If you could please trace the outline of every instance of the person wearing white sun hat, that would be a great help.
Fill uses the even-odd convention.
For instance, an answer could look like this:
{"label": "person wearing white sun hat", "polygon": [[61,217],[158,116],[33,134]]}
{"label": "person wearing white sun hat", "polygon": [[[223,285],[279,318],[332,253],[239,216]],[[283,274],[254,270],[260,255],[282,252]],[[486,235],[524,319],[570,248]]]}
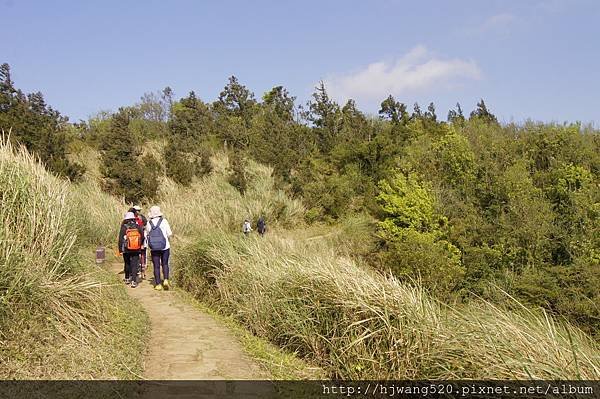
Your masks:
{"label": "person wearing white sun hat", "polygon": [[[170,247],[169,238],[173,235],[169,223],[164,217],[159,206],[152,206],[149,211],[148,215],[149,219],[146,228],[146,233],[147,241],[150,251],[154,268],[154,273],[155,289],[160,290],[164,289],[167,290],[170,288],[169,279],[169,269]],[[161,279],[161,268],[163,273],[163,279]]]}

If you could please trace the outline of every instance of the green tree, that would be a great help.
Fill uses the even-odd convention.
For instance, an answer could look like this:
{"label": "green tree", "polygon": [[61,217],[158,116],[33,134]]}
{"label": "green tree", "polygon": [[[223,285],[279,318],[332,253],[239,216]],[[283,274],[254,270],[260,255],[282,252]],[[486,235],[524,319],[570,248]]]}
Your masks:
{"label": "green tree", "polygon": [[423,117],[423,113],[418,103],[416,101],[413,107],[413,112],[411,118],[414,119],[419,119]]}
{"label": "green tree", "polygon": [[424,115],[425,118],[434,122],[437,122],[437,117],[434,103],[432,102],[431,102],[428,107],[427,110]]}
{"label": "green tree", "polygon": [[445,238],[447,219],[436,211],[435,200],[430,188],[413,174],[406,175],[398,171],[392,178],[379,182],[380,193],[377,198],[383,216],[378,232],[385,245],[385,250],[383,254],[384,265],[401,278],[421,279],[425,287],[437,294],[447,296],[460,283],[465,271],[461,261],[461,252]]}
{"label": "green tree", "polygon": [[100,171],[103,177],[103,189],[115,195],[121,196],[128,202],[137,202],[145,199],[150,200],[156,197],[158,188],[158,179],[159,162],[151,157],[142,157],[140,145],[129,131],[129,123],[131,118],[126,109],[122,108],[112,118],[110,129],[100,142],[101,160]]}
{"label": "green tree", "polygon": [[344,215],[348,210],[348,208],[354,197],[354,186],[358,181],[350,179],[348,175],[337,171],[333,165],[322,158],[316,157],[309,157],[302,162],[296,169],[292,179],[292,191],[301,195],[309,211],[307,217],[307,221],[311,222],[319,220],[332,221]]}
{"label": "green tree", "polygon": [[470,119],[479,119],[487,123],[499,124],[498,123],[496,116],[491,113],[488,109],[483,99],[479,99],[481,100],[477,103],[477,108],[473,111],[472,111],[470,115]]}
{"label": "green tree", "polygon": [[558,228],[554,236],[555,249],[554,254],[554,261],[559,264],[570,264],[577,258],[585,257],[592,263],[597,263],[600,258],[600,238],[592,233],[599,231],[600,222],[598,218],[600,207],[600,193],[598,189],[598,179],[594,180],[594,176],[589,170],[582,166],[569,163],[552,171],[551,184],[547,190],[547,195],[552,203],[557,214],[555,222]]}
{"label": "green tree", "polygon": [[70,140],[68,133],[68,119],[46,104],[41,92],[26,94],[15,88],[11,77],[9,65],[5,63],[0,66],[0,126],[6,133],[11,132],[10,139],[23,145],[40,159],[50,171],[60,176],[76,181],[81,177],[85,169],[82,165],[69,160],[68,147]]}
{"label": "green tree", "polygon": [[213,137],[214,123],[211,111],[207,105],[197,98],[193,90],[189,96],[172,105],[171,110],[172,117],[168,124],[169,130],[168,140],[165,150],[165,162],[167,166],[167,175],[179,184],[189,185],[195,176],[201,176],[211,171],[210,156],[206,148]]}
{"label": "green tree", "polygon": [[456,106],[456,110],[449,110],[447,120],[450,123],[458,125],[463,125],[465,121],[465,118],[461,107],[459,103],[457,102]]}
{"label": "green tree", "polygon": [[241,118],[248,128],[257,103],[252,92],[245,86],[241,84],[235,76],[231,76],[228,81],[228,83],[220,94],[217,101],[214,105],[215,110],[221,115],[235,116]]}
{"label": "green tree", "polygon": [[294,117],[294,102],[296,98],[290,95],[288,91],[282,85],[274,87],[263,95],[263,105],[269,109],[273,113],[278,116],[281,120],[289,122],[293,121]]}
{"label": "green tree", "polygon": [[330,98],[326,90],[324,82],[321,81],[312,96],[313,100],[308,103],[309,109],[307,116],[308,120],[314,124],[314,129],[318,147],[323,154],[329,153],[335,144],[341,124],[341,111],[339,105]]}
{"label": "green tree", "polygon": [[249,151],[257,161],[273,166],[275,176],[279,183],[283,185],[290,182],[291,167],[295,166],[306,151],[308,135],[304,126],[298,125],[294,120],[294,97],[290,96],[286,89],[278,86],[263,95],[264,101],[252,120],[251,128],[248,132],[249,144]]}
{"label": "green tree", "polygon": [[385,140],[390,142],[393,147],[399,147],[404,146],[411,136],[407,125],[410,119],[410,115],[408,114],[406,105],[395,100],[391,95],[381,103],[381,107],[378,113],[381,118],[391,121],[391,126],[387,129],[383,129],[387,134]]}
{"label": "green tree", "polygon": [[212,110],[215,116],[215,125],[217,134],[222,141],[225,147],[233,148],[234,150],[247,149],[250,139],[252,120],[259,108],[252,92],[245,86],[241,84],[235,76],[230,76],[228,83],[220,94],[218,100],[212,104]]}
{"label": "green tree", "polygon": [[172,116],[169,122],[169,129],[172,136],[176,137],[186,145],[193,145],[197,142],[208,138],[213,132],[213,121],[211,112],[208,106],[196,97],[195,91],[191,91],[187,97],[183,98],[172,106]]}
{"label": "green tree", "polygon": [[470,190],[475,182],[476,176],[476,171],[475,156],[466,137],[459,134],[451,128],[449,132],[433,145],[433,149],[438,170],[443,176],[446,183],[460,190]]}
{"label": "green tree", "polygon": [[506,170],[498,182],[502,188],[504,205],[498,221],[497,242],[505,249],[504,254],[506,264],[510,269],[515,270],[543,265],[551,260],[551,239],[553,232],[554,214],[550,203],[545,198],[541,189],[535,187],[528,170],[528,163],[524,160],[519,160]]}
{"label": "green tree", "polygon": [[379,109],[378,113],[381,117],[391,121],[394,124],[400,124],[401,122],[405,124],[408,119],[408,114],[406,109],[406,105],[395,100],[395,98],[390,94],[381,104],[380,111]]}

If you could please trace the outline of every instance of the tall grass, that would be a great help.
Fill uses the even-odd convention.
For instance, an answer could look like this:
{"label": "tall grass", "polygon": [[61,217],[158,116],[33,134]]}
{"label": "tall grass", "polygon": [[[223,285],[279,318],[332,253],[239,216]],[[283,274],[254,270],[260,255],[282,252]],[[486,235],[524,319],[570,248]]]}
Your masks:
{"label": "tall grass", "polygon": [[82,320],[81,314],[87,310],[68,305],[79,303],[95,303],[95,289],[98,285],[82,280],[77,273],[80,269],[72,248],[76,241],[77,223],[74,213],[73,203],[69,200],[67,184],[49,175],[29,154],[22,149],[15,155],[9,145],[2,143],[0,147],[0,185],[4,188],[0,193],[1,204],[0,211],[1,220],[0,235],[2,242],[0,249],[0,287],[3,293],[2,300],[5,305],[1,309],[2,327],[10,327],[6,322],[9,316],[21,312],[29,312],[32,308],[49,306],[52,311],[75,320]]}
{"label": "tall grass", "polygon": [[[411,286],[362,266],[349,256],[364,245],[368,246],[369,219],[364,217],[353,218],[335,226],[315,226],[308,228],[302,224],[303,206],[274,188],[269,168],[250,163],[250,186],[243,196],[227,182],[227,157],[218,155],[213,158],[214,170],[210,175],[196,181],[189,188],[183,188],[163,177],[160,204],[176,235],[186,239],[174,243],[175,277],[179,285],[226,314],[233,316],[255,334],[318,363],[333,377],[387,379],[456,379],[460,378],[491,379],[596,379],[600,374],[600,347],[578,329],[553,319],[543,312],[525,309],[510,310],[482,301],[458,307],[446,305],[435,300],[417,286]],[[255,219],[261,214],[266,215],[271,231],[264,237],[241,238],[240,229],[244,217]],[[111,198],[101,208],[118,206]]]}
{"label": "tall grass", "polygon": [[223,229],[229,231],[241,231],[242,223],[246,217],[256,221],[260,215],[264,215],[270,227],[283,227],[291,225],[301,219],[304,209],[300,201],[289,199],[284,192],[273,188],[273,181],[270,168],[251,162],[249,163],[248,172],[250,183],[249,189],[242,195],[227,182],[227,157],[223,154],[217,154],[212,159],[214,169],[211,174],[195,181],[191,186],[187,188],[177,185],[167,178],[163,178],[160,187],[160,206],[171,224],[175,234],[190,237],[197,236],[207,230],[216,229]]}
{"label": "tall grass", "polygon": [[[175,251],[177,283],[204,301],[234,317],[254,333],[318,363],[333,377],[360,379],[457,379],[461,378],[498,379],[546,379],[597,378],[600,374],[600,347],[577,328],[554,320],[545,313],[526,309],[510,310],[482,301],[455,307],[438,302],[417,286],[411,286],[362,266],[349,256],[368,244],[369,219],[364,217],[351,218],[335,226],[322,226],[285,230],[303,217],[301,205],[274,191],[269,169],[254,164],[252,182],[245,196],[241,196],[226,181],[225,159],[220,157],[214,173],[183,192],[175,187],[170,188],[172,195],[166,195],[162,205],[171,212],[177,228],[197,240],[184,250]],[[241,237],[238,226],[242,218],[264,212],[268,205],[281,200],[289,211],[277,228],[264,237]]]}
{"label": "tall grass", "polygon": [[[0,269],[0,378],[91,378],[125,375],[123,368],[139,369],[138,364],[120,365],[125,357],[119,355],[121,348],[107,348],[104,343],[122,344],[121,337],[116,337],[114,320],[125,321],[122,307],[127,301],[107,284],[115,282],[88,267],[83,260],[80,249],[91,244],[82,233],[90,222],[79,209],[80,201],[72,195],[70,184],[51,175],[25,150],[12,148],[4,139],[0,141]],[[118,331],[121,336],[131,340],[127,335],[131,331]],[[123,304],[112,304],[117,297]],[[132,327],[137,335],[141,326]]]}
{"label": "tall grass", "polygon": [[75,212],[79,224],[79,240],[94,246],[101,246],[116,247],[117,237],[124,213],[128,208],[124,201],[102,191],[97,182],[86,181],[71,188],[71,196],[75,204]]}
{"label": "tall grass", "polygon": [[103,191],[100,187],[101,174],[100,169],[100,154],[91,147],[81,144],[77,149],[76,153],[72,156],[72,160],[85,165],[86,169],[82,183],[70,186],[71,196],[75,202],[74,208],[79,222],[79,236],[82,241],[90,243],[90,245],[115,246],[119,228],[124,213],[127,209],[127,206],[122,198],[120,199]]}
{"label": "tall grass", "polygon": [[255,333],[317,362],[334,377],[358,379],[458,379],[462,378],[497,379],[596,379],[600,374],[600,348],[583,333],[575,328],[556,321],[544,313],[529,310],[509,311],[485,302],[476,302],[460,308],[449,307],[434,300],[418,287],[412,287],[359,266],[353,260],[341,257],[322,243],[272,237],[243,239],[224,232],[216,232],[207,235],[197,244],[189,248],[177,270],[177,281],[224,312],[235,317]]}

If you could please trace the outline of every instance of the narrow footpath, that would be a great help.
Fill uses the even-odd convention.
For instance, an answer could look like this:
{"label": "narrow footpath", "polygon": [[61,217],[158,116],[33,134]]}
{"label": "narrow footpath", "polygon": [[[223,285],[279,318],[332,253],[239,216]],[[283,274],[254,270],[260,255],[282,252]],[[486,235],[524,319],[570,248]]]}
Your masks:
{"label": "narrow footpath", "polygon": [[[155,291],[151,283],[151,273],[147,273],[147,277],[135,288],[127,288],[128,293],[142,304],[149,316],[151,330],[147,353],[145,357],[145,371],[143,377],[149,380],[245,380],[268,379],[269,375],[247,356],[239,343],[227,328],[208,315],[183,302],[175,296],[173,291]],[[113,263],[112,267],[116,274],[122,271],[122,264]]]}

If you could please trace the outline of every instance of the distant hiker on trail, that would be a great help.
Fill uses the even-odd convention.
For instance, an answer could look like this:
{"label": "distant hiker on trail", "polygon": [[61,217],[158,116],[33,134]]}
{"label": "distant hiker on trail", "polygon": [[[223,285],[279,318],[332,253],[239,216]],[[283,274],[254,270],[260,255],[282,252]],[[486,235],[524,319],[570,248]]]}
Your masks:
{"label": "distant hiker on trail", "polygon": [[250,223],[249,219],[245,219],[242,230],[245,236],[248,236],[251,231],[253,230]]}
{"label": "distant hiker on trail", "polygon": [[[169,223],[163,216],[162,212],[158,206],[151,206],[149,213],[149,220],[146,226],[147,240],[150,249],[154,270],[155,290],[161,290],[164,288],[166,290],[170,289],[169,278],[169,268],[170,246],[169,237],[173,236]],[[161,280],[161,265],[162,267],[164,280]]]}
{"label": "distant hiker on trail", "polygon": [[266,230],[266,223],[263,215],[258,219],[257,224],[257,229],[258,233],[262,236],[265,234]]}
{"label": "distant hiker on trail", "polygon": [[[145,228],[147,223],[147,219],[141,212],[142,209],[140,205],[135,205],[128,211],[133,213],[136,217],[136,222],[144,231],[144,235],[146,232]],[[147,252],[146,245],[144,245],[141,252],[140,257],[140,276],[143,280],[146,278],[147,258]],[[146,236],[143,237],[146,239]]]}
{"label": "distant hiker on trail", "polygon": [[137,277],[141,251],[144,244],[144,229],[137,224],[135,215],[131,212],[127,212],[124,216],[123,222],[121,225],[118,242],[118,247],[123,256],[125,268],[125,282],[133,288],[137,287]]}
{"label": "distant hiker on trail", "polygon": [[[130,279],[129,280],[129,275],[128,262],[124,260],[124,277],[123,281],[128,284]],[[118,248],[118,256],[123,256],[123,249],[119,241]],[[126,221],[124,218],[121,222],[121,225],[119,229],[121,232]],[[117,253],[114,254],[117,256]],[[125,217],[126,213],[124,216]]]}

